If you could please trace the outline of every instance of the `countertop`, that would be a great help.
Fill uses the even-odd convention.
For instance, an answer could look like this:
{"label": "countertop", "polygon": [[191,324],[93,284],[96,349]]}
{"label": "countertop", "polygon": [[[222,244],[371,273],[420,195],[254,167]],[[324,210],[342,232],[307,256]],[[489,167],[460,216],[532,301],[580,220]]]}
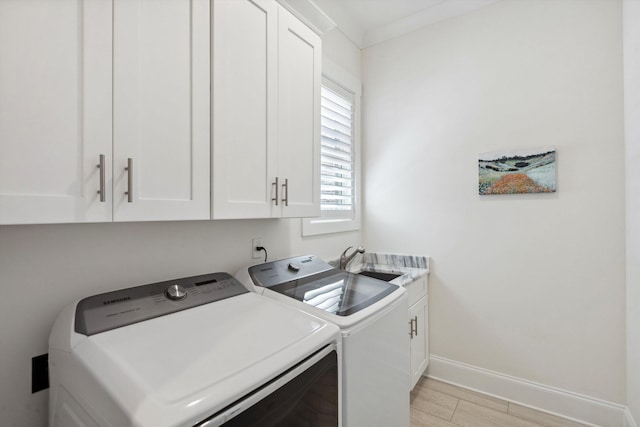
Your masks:
{"label": "countertop", "polygon": [[372,271],[376,272],[402,274],[389,282],[401,286],[405,286],[413,282],[423,276],[429,274],[429,257],[423,256],[407,255],[384,253],[364,253],[356,256],[347,267],[347,270],[354,273],[358,273],[362,271]]}

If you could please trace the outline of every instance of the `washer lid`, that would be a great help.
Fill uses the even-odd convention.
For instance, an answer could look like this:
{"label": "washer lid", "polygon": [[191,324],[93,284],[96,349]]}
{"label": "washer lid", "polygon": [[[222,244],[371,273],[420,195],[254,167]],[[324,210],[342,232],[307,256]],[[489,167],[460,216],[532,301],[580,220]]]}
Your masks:
{"label": "washer lid", "polygon": [[336,269],[315,256],[303,256],[274,261],[250,267],[249,272],[250,277],[256,284],[314,307],[339,316],[350,316],[372,305],[399,289],[397,285]]}
{"label": "washer lid", "polygon": [[268,288],[274,291],[290,297],[309,305],[340,316],[348,316],[356,313],[374,304],[398,289],[396,285],[389,284],[385,282],[357,275],[344,271],[334,270],[280,284]]}
{"label": "washer lid", "polygon": [[195,423],[226,406],[338,337],[338,328],[317,318],[253,293],[247,293],[220,301],[85,337],[72,351],[126,412],[132,415],[140,425],[174,425],[178,423]]}

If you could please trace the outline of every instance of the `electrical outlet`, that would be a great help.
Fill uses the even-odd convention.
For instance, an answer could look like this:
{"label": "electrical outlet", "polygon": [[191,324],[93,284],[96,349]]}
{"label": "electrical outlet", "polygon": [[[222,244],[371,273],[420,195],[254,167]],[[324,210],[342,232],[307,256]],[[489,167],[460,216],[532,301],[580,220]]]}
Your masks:
{"label": "electrical outlet", "polygon": [[255,249],[258,247],[262,247],[263,245],[263,239],[261,238],[253,238],[252,241],[252,258],[254,259],[258,259],[262,257],[263,255],[262,251]]}

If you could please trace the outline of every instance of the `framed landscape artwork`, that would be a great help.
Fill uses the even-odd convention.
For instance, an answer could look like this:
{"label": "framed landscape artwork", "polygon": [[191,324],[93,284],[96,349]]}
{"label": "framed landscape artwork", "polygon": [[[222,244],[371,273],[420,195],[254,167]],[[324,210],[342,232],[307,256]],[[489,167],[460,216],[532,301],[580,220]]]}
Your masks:
{"label": "framed landscape artwork", "polygon": [[506,194],[537,193],[550,193],[556,191],[556,153],[555,148],[538,148],[540,149],[505,151],[501,152],[480,153],[478,166],[479,170],[479,195]]}

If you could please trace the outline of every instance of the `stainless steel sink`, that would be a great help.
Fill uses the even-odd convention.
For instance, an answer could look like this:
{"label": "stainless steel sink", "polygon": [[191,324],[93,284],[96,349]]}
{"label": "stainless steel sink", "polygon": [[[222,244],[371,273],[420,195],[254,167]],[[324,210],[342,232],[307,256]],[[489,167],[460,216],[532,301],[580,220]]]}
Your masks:
{"label": "stainless steel sink", "polygon": [[389,282],[401,276],[403,274],[391,273],[380,272],[370,271],[366,271],[366,270],[358,273],[358,274],[370,277],[384,281]]}

